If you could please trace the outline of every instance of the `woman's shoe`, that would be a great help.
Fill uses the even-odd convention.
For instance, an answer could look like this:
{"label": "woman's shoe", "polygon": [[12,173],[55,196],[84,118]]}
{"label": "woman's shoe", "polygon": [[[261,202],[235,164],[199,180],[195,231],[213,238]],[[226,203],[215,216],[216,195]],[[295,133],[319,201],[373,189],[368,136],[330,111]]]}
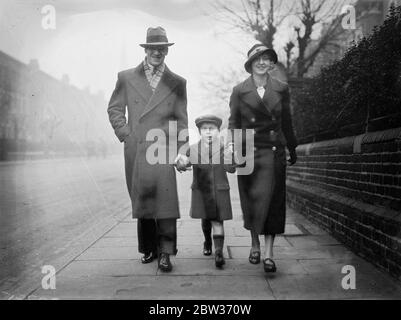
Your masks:
{"label": "woman's shoe", "polygon": [[260,262],[260,255],[261,255],[260,251],[253,251],[251,250],[249,257],[249,262],[252,264],[259,264]]}
{"label": "woman's shoe", "polygon": [[276,268],[275,262],[271,259],[269,258],[267,258],[263,260],[264,270],[266,272],[276,272],[277,269]]}
{"label": "woman's shoe", "polygon": [[203,255],[208,256],[210,256],[212,253],[212,244],[210,244],[206,242],[204,242]]}
{"label": "woman's shoe", "polygon": [[225,263],[225,261],[222,251],[219,250],[215,252],[215,266],[218,268],[222,268],[222,267]]}

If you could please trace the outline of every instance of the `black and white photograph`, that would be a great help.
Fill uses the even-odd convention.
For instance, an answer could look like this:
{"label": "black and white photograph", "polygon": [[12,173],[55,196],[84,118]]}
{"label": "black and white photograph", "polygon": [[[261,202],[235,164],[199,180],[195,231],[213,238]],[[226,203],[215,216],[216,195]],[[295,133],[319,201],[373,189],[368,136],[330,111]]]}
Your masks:
{"label": "black and white photograph", "polygon": [[233,319],[254,319],[258,300],[401,300],[401,0],[2,0],[0,4],[0,300],[113,300],[148,301],[141,311],[144,319],[224,316]]}

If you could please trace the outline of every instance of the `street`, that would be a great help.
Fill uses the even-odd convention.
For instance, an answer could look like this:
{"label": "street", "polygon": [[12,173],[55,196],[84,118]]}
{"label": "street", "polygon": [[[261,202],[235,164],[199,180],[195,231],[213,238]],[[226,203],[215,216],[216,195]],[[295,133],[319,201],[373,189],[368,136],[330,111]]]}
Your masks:
{"label": "street", "polygon": [[0,198],[1,219],[0,226],[0,257],[1,261],[0,276],[0,290],[7,292],[16,290],[37,277],[41,275],[41,267],[48,264],[56,266],[77,249],[81,248],[87,243],[95,240],[97,235],[112,217],[123,210],[127,210],[129,203],[129,198],[126,190],[122,157],[99,159],[76,158],[57,160],[49,160],[14,163],[1,163],[0,168],[1,189]]}

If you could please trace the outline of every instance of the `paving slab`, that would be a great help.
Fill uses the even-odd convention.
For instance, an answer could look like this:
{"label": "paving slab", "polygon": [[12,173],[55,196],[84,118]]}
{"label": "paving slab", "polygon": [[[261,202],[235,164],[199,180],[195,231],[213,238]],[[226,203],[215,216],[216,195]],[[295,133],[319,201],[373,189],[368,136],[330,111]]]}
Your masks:
{"label": "paving slab", "polygon": [[[196,260],[203,259],[209,259],[215,256],[204,256],[203,253],[203,244],[199,245],[191,245],[188,244],[184,245],[178,245],[177,248],[178,252],[175,258],[178,259],[192,259]],[[227,246],[224,246],[223,251],[224,256],[229,259],[229,254],[227,248]],[[214,254],[214,246],[212,250]]]}
{"label": "paving slab", "polygon": [[100,276],[109,277],[138,276],[142,275],[155,276],[158,268],[156,261],[148,264],[143,264],[137,259],[133,260],[96,260],[90,261],[78,260],[72,262],[57,274],[57,278],[62,277],[74,278],[85,277],[96,277]]}
{"label": "paving slab", "polygon": [[140,259],[143,254],[139,253],[137,247],[91,247],[85,251],[79,256],[75,259],[78,260],[125,260]]}
{"label": "paving slab", "polygon": [[171,273],[164,273],[159,270],[157,272],[157,276],[202,276],[212,276],[233,275],[232,261],[230,259],[226,259],[226,263],[222,269],[217,269],[214,262],[214,258],[215,257],[211,256],[206,259],[194,259],[188,258],[176,259],[172,259],[173,269]]}
{"label": "paving slab", "polygon": [[[284,236],[287,235],[303,235],[304,233],[299,227],[294,224],[286,224],[285,227],[285,231]],[[249,230],[247,230],[241,226],[242,227],[239,226],[234,228],[234,235],[240,237],[244,236],[245,237],[249,237]]]}
{"label": "paving slab", "polygon": [[137,247],[138,243],[137,239],[134,237],[105,237],[101,238],[93,244],[92,248],[100,248],[125,247]]}
{"label": "paving slab", "polygon": [[107,238],[110,237],[137,237],[137,226],[136,224],[126,223],[120,223],[117,225],[103,236]]}
{"label": "paving slab", "polygon": [[[240,273],[245,276],[250,275],[258,275],[262,277],[266,274],[263,269],[263,264],[261,263],[256,265],[252,264],[246,259],[230,259],[227,268],[231,267],[231,271],[233,275]],[[280,260],[275,262],[278,268],[276,274],[280,275],[295,274],[307,274],[306,270],[303,267],[297,260]]]}
{"label": "paving slab", "polygon": [[[178,232],[177,239],[177,245],[196,245],[203,249],[203,245],[204,239],[203,234],[199,233],[195,233],[188,235],[184,235]],[[251,239],[249,234],[248,237],[237,237],[233,235],[227,235],[227,232],[225,235],[225,245],[230,246],[251,246]],[[281,236],[277,236],[274,243],[274,246],[288,246],[288,247],[292,246],[288,241],[288,240]],[[264,240],[262,236],[260,238],[261,247],[265,246],[264,245]]]}
{"label": "paving slab", "polygon": [[190,235],[186,236],[179,234],[178,233],[177,240],[177,244],[178,246],[183,245],[181,246],[190,245],[196,245],[200,247],[201,249],[203,246],[204,239],[203,235],[199,234]]}
{"label": "paving slab", "polygon": [[[138,247],[138,242],[136,237],[104,237],[95,242],[92,247],[96,248],[107,247]],[[196,246],[198,250],[202,250],[204,240],[203,235],[197,234],[199,235],[193,235],[187,236],[179,235],[177,238],[177,246],[185,246],[187,245],[192,246]],[[230,245],[244,245],[245,243],[244,239],[240,239],[233,237],[225,237],[225,244]],[[275,242],[275,246],[291,246],[288,241],[283,238],[277,238]],[[245,242],[251,242],[249,240]]]}
{"label": "paving slab", "polygon": [[[355,256],[353,253],[344,247],[340,246],[328,246],[324,247],[317,247],[312,250],[303,248],[299,249],[292,247],[280,247],[274,250],[274,258],[279,260],[280,259],[322,259],[345,258],[350,258]],[[233,259],[240,258],[247,258],[249,255],[249,247],[235,247],[229,246],[228,248],[230,255]]]}
{"label": "paving slab", "polygon": [[293,214],[289,215],[287,212],[286,219],[286,223],[297,224],[309,223],[308,222],[308,221],[305,217],[298,214]]}
{"label": "paving slab", "polygon": [[126,220],[121,220],[118,222],[123,223],[127,223],[134,224],[136,228],[137,222],[137,220],[135,219],[130,218]]}
{"label": "paving slab", "polygon": [[231,226],[225,226],[224,229],[225,236],[230,236],[235,237],[236,235],[236,228]]}
{"label": "paving slab", "polygon": [[[221,270],[215,267],[213,256],[212,258],[199,260],[193,259],[177,259],[172,261],[173,265],[173,271],[170,273],[164,273],[159,270],[156,272],[160,276],[178,276],[191,275],[224,276],[229,275],[236,276],[240,275],[245,276],[259,276],[262,282],[265,274],[262,264],[254,265],[250,263],[247,259],[226,259],[226,263]],[[307,273],[301,264],[295,260],[283,260],[276,264],[279,268],[278,273],[289,274],[307,274]]]}
{"label": "paving slab", "polygon": [[[249,246],[250,249],[251,243],[251,238],[249,233],[249,237],[244,237],[226,236],[225,239],[225,244],[228,246]],[[274,246],[276,247],[280,247],[284,246],[286,247],[290,247],[292,246],[290,242],[284,237],[280,236],[275,237]],[[260,241],[261,247],[264,247],[264,241],[263,236],[259,237]]]}
{"label": "paving slab", "polygon": [[276,299],[309,299],[314,300],[319,299],[362,299],[366,297],[377,299],[396,299],[399,290],[391,281],[386,283],[379,281],[375,281],[374,278],[368,277],[361,279],[355,290],[350,289],[346,291],[341,285],[344,274],[339,273],[337,274],[327,272],[323,274],[293,275],[288,275],[280,276],[276,274],[265,276]]}
{"label": "paving slab", "polygon": [[308,274],[320,274],[324,273],[339,274],[345,266],[351,266],[355,268],[356,276],[361,275],[368,275],[374,277],[383,277],[391,279],[382,270],[380,270],[370,263],[361,258],[357,256],[353,256],[346,258],[322,259],[302,259],[298,260]]}
{"label": "paving slab", "polygon": [[331,236],[329,235],[308,235],[310,236],[302,237],[286,237],[287,240],[293,247],[298,248],[312,248],[321,246],[325,246],[342,245],[341,243]]}
{"label": "paving slab", "polygon": [[134,222],[134,224],[137,220],[132,218],[132,217],[131,213],[127,215],[121,219],[120,218],[120,222]]}
{"label": "paving slab", "polygon": [[57,282],[56,290],[47,290],[39,289],[32,293],[31,299],[43,298],[70,299],[147,299],[151,300],[166,299],[194,300],[211,299],[235,300],[238,299],[263,300],[274,299],[272,292],[267,285],[265,280],[259,276],[252,276],[244,277],[238,276],[143,276],[121,277],[93,277],[89,278],[85,277],[78,278],[60,277]]}
{"label": "paving slab", "polygon": [[329,233],[324,230],[320,227],[316,225],[311,222],[307,222],[309,223],[303,223],[302,225],[310,234],[315,235],[329,235]]}
{"label": "paving slab", "polygon": [[[142,256],[142,254],[138,252],[137,244],[133,246],[92,246],[75,259],[79,261],[82,260],[127,260],[135,259],[139,260]],[[176,258],[179,259],[184,259],[188,258],[197,259],[209,259],[209,257],[203,255],[202,251],[203,245],[178,245],[177,248],[178,252]],[[223,250],[225,257],[229,258],[229,254],[226,245]]]}
{"label": "paving slab", "polygon": [[177,228],[177,236],[183,237],[195,235],[200,234],[198,235],[202,234],[202,230],[200,225],[196,225],[198,226],[190,226]]}

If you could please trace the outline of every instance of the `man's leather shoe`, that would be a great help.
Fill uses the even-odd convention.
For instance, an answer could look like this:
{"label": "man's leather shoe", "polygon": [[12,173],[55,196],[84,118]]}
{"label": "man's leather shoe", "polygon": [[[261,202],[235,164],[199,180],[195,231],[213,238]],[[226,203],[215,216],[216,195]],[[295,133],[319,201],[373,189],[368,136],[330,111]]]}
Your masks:
{"label": "man's leather shoe", "polygon": [[159,259],[159,268],[164,272],[170,272],[172,269],[172,265],[170,261],[169,254],[167,253],[161,253]]}
{"label": "man's leather shoe", "polygon": [[219,250],[215,252],[215,266],[218,268],[222,268],[222,267],[225,263],[225,261],[222,251]]}
{"label": "man's leather shoe", "polygon": [[156,260],[157,255],[153,252],[149,252],[151,253],[147,253],[142,256],[141,261],[144,264],[151,263],[155,258]]}

